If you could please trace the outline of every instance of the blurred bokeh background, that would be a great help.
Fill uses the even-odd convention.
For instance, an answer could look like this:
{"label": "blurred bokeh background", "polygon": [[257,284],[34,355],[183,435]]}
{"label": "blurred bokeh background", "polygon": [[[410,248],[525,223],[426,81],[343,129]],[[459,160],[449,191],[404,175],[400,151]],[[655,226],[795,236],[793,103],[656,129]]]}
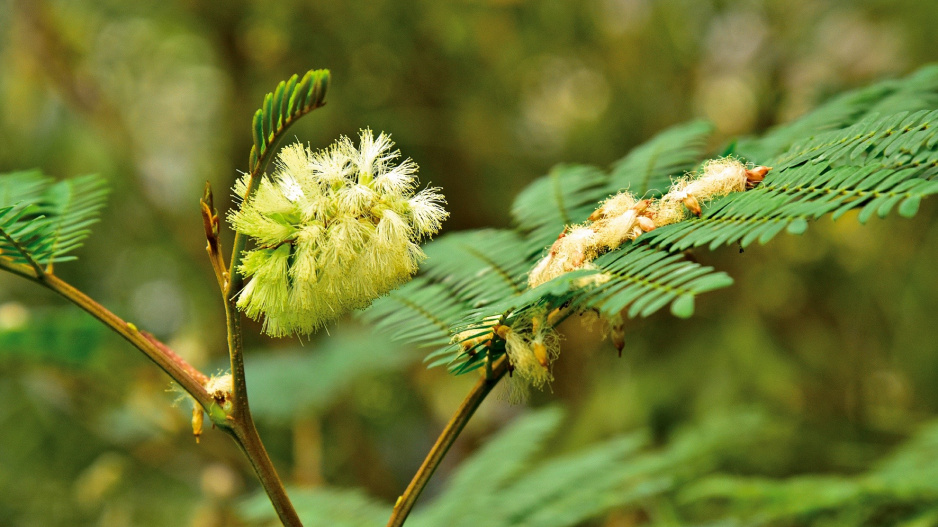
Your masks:
{"label": "blurred bokeh background", "polygon": [[[717,128],[712,148],[800,116],[833,94],[887,77],[904,75],[937,58],[938,5],[920,1],[751,0],[335,1],[184,0],[160,1],[0,0],[0,172],[37,167],[56,178],[101,173],[113,187],[108,206],[76,263],[56,267],[57,273],[210,373],[225,368],[224,314],[206,255],[197,201],[206,180],[212,182],[220,211],[229,205],[228,187],[247,164],[252,113],[278,81],[311,68],[330,68],[333,78],[325,107],[300,121],[289,133],[316,148],[365,127],[390,132],[402,152],[419,163],[421,181],[442,187],[451,211],[445,230],[508,225],[511,198],[559,161],[607,166],[659,130],[693,118],[709,119]],[[765,247],[697,254],[701,260],[729,271],[737,285],[699,298],[697,317],[681,322],[664,314],[628,324],[626,350],[620,360],[611,345],[578,323],[569,323],[553,389],[517,406],[496,398],[486,402],[435,477],[424,499],[431,502],[455,467],[490,436],[534,407],[554,404],[566,410],[565,426],[546,443],[545,458],[630,432],[646,430],[658,445],[715,417],[755,411],[773,430],[748,447],[723,451],[711,470],[776,478],[807,474],[861,475],[937,415],[938,405],[938,283],[932,274],[938,257],[938,206],[927,202],[915,220],[821,221],[801,237],[781,236]],[[258,489],[250,468],[227,436],[208,430],[198,445],[190,435],[188,405],[176,405],[166,377],[129,346],[62,301],[13,276],[0,276],[0,525],[241,525],[236,505]],[[390,506],[475,378],[424,369],[421,352],[376,341],[352,319],[309,342],[264,339],[248,324],[249,384],[263,438],[283,476],[295,487],[356,487]],[[689,521],[661,496],[627,510],[605,511],[587,525],[679,525]]]}

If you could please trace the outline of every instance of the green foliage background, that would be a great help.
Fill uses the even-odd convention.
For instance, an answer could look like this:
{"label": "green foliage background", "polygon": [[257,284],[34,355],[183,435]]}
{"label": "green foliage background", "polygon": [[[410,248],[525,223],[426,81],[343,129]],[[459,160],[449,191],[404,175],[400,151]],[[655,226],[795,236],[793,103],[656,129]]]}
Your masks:
{"label": "green foliage background", "polygon": [[[133,323],[158,335],[208,372],[224,367],[224,317],[204,250],[197,201],[206,178],[215,186],[219,209],[238,170],[247,170],[253,112],[278,80],[321,66],[333,71],[327,105],[289,131],[317,147],[366,126],[391,132],[402,151],[421,165],[421,179],[443,187],[453,213],[446,230],[508,226],[514,195],[558,162],[608,166],[656,131],[699,117],[714,122],[713,152],[731,140],[795,118],[834,94],[938,60],[932,39],[938,10],[926,2],[726,2],[617,0],[513,2],[103,2],[3,0],[0,11],[0,173],[36,167],[58,179],[98,172],[112,189],[104,215],[74,262],[55,270]],[[695,253],[700,262],[729,272],[736,285],[698,298],[695,317],[682,322],[664,313],[629,323],[623,359],[591,328],[570,319],[551,392],[536,394],[526,406],[488,400],[431,484],[414,522],[540,525],[563,511],[588,525],[778,524],[783,525],[932,524],[936,513],[934,416],[938,408],[938,328],[933,323],[938,294],[932,266],[938,255],[938,206],[926,199],[914,220],[822,221],[800,238],[782,234],[766,246]],[[199,446],[190,439],[186,407],[174,408],[165,376],[87,317],[13,276],[0,278],[0,525],[236,525],[270,516],[261,503],[236,506],[258,486],[238,451],[222,434],[207,432]],[[473,379],[425,369],[419,352],[372,337],[348,320],[310,343],[250,339],[248,382],[268,450],[307,508],[372,521],[382,518]],[[517,423],[487,447],[444,489],[458,465],[495,431]],[[545,481],[564,481],[566,485],[530,496]],[[742,153],[776,146],[740,141]],[[529,407],[561,406],[521,419]],[[362,488],[358,495],[347,494],[321,486]],[[506,472],[490,475],[485,456]]]}

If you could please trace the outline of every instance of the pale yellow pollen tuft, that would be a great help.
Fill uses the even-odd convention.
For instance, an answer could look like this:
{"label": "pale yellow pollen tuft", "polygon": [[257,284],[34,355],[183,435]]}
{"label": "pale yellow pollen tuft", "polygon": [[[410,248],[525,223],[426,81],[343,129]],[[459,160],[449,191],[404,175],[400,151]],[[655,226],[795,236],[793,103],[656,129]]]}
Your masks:
{"label": "pale yellow pollen tuft", "polygon": [[551,382],[553,378],[550,369],[551,364],[559,355],[559,336],[553,328],[542,323],[545,315],[539,314],[528,318],[524,318],[514,323],[509,331],[505,333],[506,351],[508,358],[513,369],[513,376],[533,387],[541,388]]}
{"label": "pale yellow pollen tuft", "polygon": [[636,201],[632,193],[627,192],[621,192],[605,200],[601,206],[591,214],[589,220],[594,221],[607,217],[614,217],[623,214],[634,206]]}
{"label": "pale yellow pollen tuft", "polygon": [[[541,363],[538,359],[534,349],[534,344],[523,331],[512,331],[506,340],[506,351],[514,371],[513,374],[521,378],[531,385],[540,388],[553,380],[549,367]],[[546,348],[542,353],[547,356]]]}

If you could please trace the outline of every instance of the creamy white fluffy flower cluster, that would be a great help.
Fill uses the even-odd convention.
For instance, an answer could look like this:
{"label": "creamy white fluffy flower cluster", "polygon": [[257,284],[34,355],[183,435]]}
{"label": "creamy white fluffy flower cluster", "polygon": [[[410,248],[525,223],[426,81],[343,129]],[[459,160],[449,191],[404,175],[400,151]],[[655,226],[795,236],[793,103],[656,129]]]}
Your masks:
{"label": "creamy white fluffy flower cluster", "polygon": [[[346,312],[365,307],[375,299],[408,280],[425,256],[417,242],[437,232],[448,214],[441,205],[446,202],[436,187],[417,191],[417,166],[410,158],[402,161],[389,136],[383,133],[375,137],[371,130],[362,130],[358,148],[345,136],[328,148],[315,152],[297,143],[281,150],[273,177],[264,176],[254,194],[227,217],[235,230],[252,238],[257,247],[245,252],[239,271],[251,279],[238,295],[237,306],[253,319],[264,318],[264,332],[273,336],[311,333]],[[236,196],[245,196],[248,182],[244,177],[233,187]]]}
{"label": "creamy white fluffy flower cluster", "polygon": [[570,271],[589,267],[593,259],[605,252],[617,249],[622,244],[656,228],[684,220],[688,212],[699,217],[702,212],[700,204],[736,192],[744,191],[759,183],[772,168],[763,166],[749,168],[738,160],[728,157],[706,161],[700,173],[676,180],[667,193],[658,199],[639,199],[627,190],[621,192],[607,199],[583,224],[567,226],[550,248],[547,255],[542,258],[529,274],[529,286],[535,287]]}

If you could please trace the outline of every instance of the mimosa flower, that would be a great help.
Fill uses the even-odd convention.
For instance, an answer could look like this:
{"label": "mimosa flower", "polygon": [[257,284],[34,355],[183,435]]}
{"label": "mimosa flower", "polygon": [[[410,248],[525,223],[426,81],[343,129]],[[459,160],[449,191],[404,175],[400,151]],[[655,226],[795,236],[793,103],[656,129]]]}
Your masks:
{"label": "mimosa flower", "polygon": [[[281,150],[273,177],[264,176],[255,193],[227,217],[235,230],[252,238],[257,248],[245,252],[239,271],[251,279],[238,295],[237,306],[254,320],[264,319],[264,332],[273,336],[311,333],[350,310],[366,307],[376,298],[407,281],[425,257],[417,242],[438,232],[448,214],[441,205],[446,202],[436,187],[417,191],[417,166],[410,158],[402,161],[389,136],[383,133],[375,137],[370,129],[362,130],[358,148],[345,136],[328,148],[315,152],[297,143]],[[234,193],[242,197],[248,191],[246,178],[235,184]]]}

